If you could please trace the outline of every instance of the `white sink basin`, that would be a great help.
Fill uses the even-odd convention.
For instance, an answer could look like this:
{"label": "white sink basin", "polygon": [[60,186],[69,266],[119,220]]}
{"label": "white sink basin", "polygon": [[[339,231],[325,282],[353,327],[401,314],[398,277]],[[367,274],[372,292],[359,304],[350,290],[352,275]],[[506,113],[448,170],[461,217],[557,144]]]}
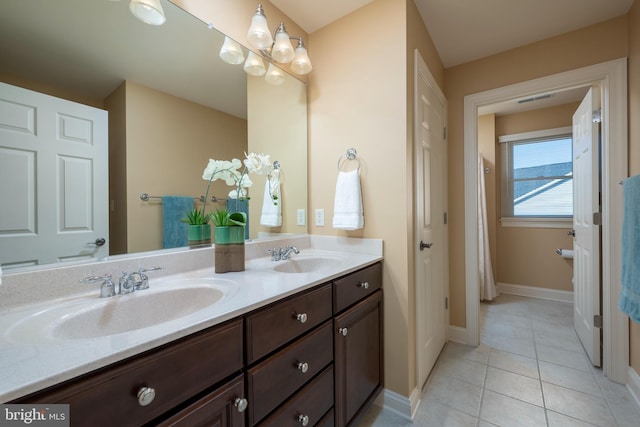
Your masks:
{"label": "white sink basin", "polygon": [[235,282],[223,279],[207,278],[179,278],[154,281],[149,289],[107,298],[99,298],[97,294],[90,296],[77,296],[55,302],[45,308],[28,309],[28,312],[14,314],[18,321],[12,323],[11,327],[4,331],[4,336],[19,339],[23,337],[35,337],[41,339],[68,340],[106,337],[152,327],[180,319],[187,319],[191,316],[198,320],[202,311],[212,307],[236,293],[238,288]]}
{"label": "white sink basin", "polygon": [[74,313],[67,314],[60,319],[51,331],[52,337],[67,339],[81,339],[112,335],[153,326],[185,316],[208,307],[220,300],[225,295],[222,291],[215,288],[203,286],[199,287],[195,286],[179,289],[171,289],[154,292],[138,291],[129,295],[105,299],[103,303],[95,305]]}
{"label": "white sink basin", "polygon": [[283,261],[278,262],[273,266],[273,270],[284,273],[310,273],[327,270],[339,267],[342,262],[340,259],[327,257],[309,257],[307,258],[293,258]]}

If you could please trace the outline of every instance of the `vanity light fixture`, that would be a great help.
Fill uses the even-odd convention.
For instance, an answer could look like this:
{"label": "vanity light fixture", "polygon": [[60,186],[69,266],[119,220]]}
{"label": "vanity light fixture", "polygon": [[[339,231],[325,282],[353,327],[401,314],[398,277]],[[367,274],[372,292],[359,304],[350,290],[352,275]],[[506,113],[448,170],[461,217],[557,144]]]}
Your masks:
{"label": "vanity light fixture", "polygon": [[244,54],[241,46],[235,41],[227,36],[225,36],[225,39],[219,53],[220,58],[226,63],[235,65],[240,64],[244,61]]}
{"label": "vanity light fixture", "polygon": [[267,71],[265,76],[265,80],[269,83],[275,85],[281,85],[284,81],[284,75],[282,70],[278,67],[270,63]]}
{"label": "vanity light fixture", "polygon": [[255,76],[260,76],[264,75],[266,71],[264,63],[261,57],[256,54],[252,51],[249,51],[247,59],[244,64],[244,71],[248,74]]}
{"label": "vanity light fixture", "polygon": [[129,6],[131,13],[139,19],[147,24],[160,26],[165,23],[166,19],[160,0],[131,0]]}
{"label": "vanity light fixture", "polygon": [[[252,18],[250,27],[247,34],[247,39],[250,45],[260,51],[267,58],[283,64],[291,63],[291,70],[297,74],[308,74],[312,68],[308,54],[300,36],[290,36],[286,31],[284,23],[280,23],[275,32],[275,37],[272,37],[268,27],[265,15],[261,4],[259,4],[255,14]],[[290,40],[298,40],[297,48],[294,50]]]}

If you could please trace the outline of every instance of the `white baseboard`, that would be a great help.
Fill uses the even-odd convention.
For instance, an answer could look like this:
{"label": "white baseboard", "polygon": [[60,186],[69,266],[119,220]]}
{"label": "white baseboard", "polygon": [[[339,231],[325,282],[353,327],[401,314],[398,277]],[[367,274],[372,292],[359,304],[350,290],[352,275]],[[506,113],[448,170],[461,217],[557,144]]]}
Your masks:
{"label": "white baseboard", "polygon": [[413,419],[413,416],[417,410],[420,402],[420,398],[421,394],[419,389],[415,388],[409,398],[408,398],[392,391],[385,389],[379,394],[374,403],[374,404],[383,408],[394,412],[410,421]]}
{"label": "white baseboard", "polygon": [[503,283],[497,283],[497,292],[502,293],[530,297],[542,299],[573,303],[573,292],[569,291],[564,291],[538,287]]}
{"label": "white baseboard", "polygon": [[448,341],[451,341],[463,344],[467,344],[467,329],[462,327],[457,326],[449,325],[448,330]]}
{"label": "white baseboard", "polygon": [[634,399],[639,408],[640,406],[640,377],[636,371],[631,367],[628,368],[627,383],[627,387]]}

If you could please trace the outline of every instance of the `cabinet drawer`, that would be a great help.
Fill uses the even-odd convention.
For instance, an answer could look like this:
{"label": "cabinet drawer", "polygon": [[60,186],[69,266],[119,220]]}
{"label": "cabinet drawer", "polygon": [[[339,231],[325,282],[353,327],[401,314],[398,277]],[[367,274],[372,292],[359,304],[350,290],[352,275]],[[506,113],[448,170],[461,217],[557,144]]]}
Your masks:
{"label": "cabinet drawer", "polygon": [[353,273],[347,276],[334,281],[333,290],[334,313],[338,313],[351,305],[375,292],[382,287],[382,267],[380,262]]}
{"label": "cabinet drawer", "polygon": [[312,291],[272,305],[246,317],[246,350],[247,364],[254,362],[286,343],[330,318],[332,314],[331,285],[326,285]]}
{"label": "cabinet drawer", "polygon": [[334,427],[335,423],[334,417],[335,418],[334,410],[332,409],[314,426],[317,427]]}
{"label": "cabinet drawer", "polygon": [[332,322],[330,321],[254,367],[247,371],[248,387],[249,415],[249,425],[254,425],[329,364],[333,358],[333,337]]}
{"label": "cabinet drawer", "polygon": [[213,426],[226,427],[240,427],[244,426],[244,413],[236,407],[236,400],[244,398],[243,376],[241,375],[233,380],[217,389],[159,424],[158,427],[209,427]]}
{"label": "cabinet drawer", "polygon": [[302,424],[301,417],[308,417],[308,426],[315,426],[333,406],[333,365],[330,365],[317,377],[296,394],[275,412],[261,423],[259,427],[300,427]]}
{"label": "cabinet drawer", "polygon": [[[138,426],[150,421],[232,374],[242,369],[242,321],[239,319],[194,335],[141,355],[48,390],[20,399],[24,403],[69,403],[73,425],[110,426]],[[145,407],[139,404],[137,394],[142,387],[152,387],[155,391],[155,399]]]}

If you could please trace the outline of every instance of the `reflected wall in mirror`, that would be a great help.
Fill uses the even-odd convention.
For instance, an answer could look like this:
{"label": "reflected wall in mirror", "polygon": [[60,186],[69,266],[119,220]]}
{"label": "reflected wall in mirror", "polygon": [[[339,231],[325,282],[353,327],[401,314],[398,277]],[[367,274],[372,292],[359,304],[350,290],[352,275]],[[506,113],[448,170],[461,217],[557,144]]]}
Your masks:
{"label": "reflected wall in mirror", "polygon": [[[247,76],[240,65],[224,64],[217,55],[225,36],[168,1],[162,1],[168,22],[158,27],[144,24],[129,13],[128,1],[80,0],[4,0],[0,6],[0,81],[109,111],[109,242],[111,255],[162,249],[162,203],[160,197],[144,201],[139,196],[187,195],[197,198],[205,193],[207,182],[200,178],[209,158],[219,159],[244,158],[244,152],[264,152],[281,163],[283,226],[275,228],[262,227],[259,222],[265,178],[256,176],[249,194],[251,239],[267,233],[305,233],[307,228],[296,223],[296,209],[307,209],[307,117],[305,84],[286,74],[284,84],[277,86],[268,85],[260,78]],[[97,239],[92,230],[80,230],[85,246],[77,248],[80,259],[102,256],[95,247],[85,245]],[[3,243],[3,236],[15,234],[3,223],[0,213],[0,264],[5,264],[12,249]],[[231,188],[216,180],[209,194],[225,200]],[[35,231],[24,234],[37,239],[40,225],[36,223]],[[208,204],[208,208],[224,207],[224,201]],[[57,213],[38,213],[38,217]],[[4,142],[0,134],[0,150]]]}

